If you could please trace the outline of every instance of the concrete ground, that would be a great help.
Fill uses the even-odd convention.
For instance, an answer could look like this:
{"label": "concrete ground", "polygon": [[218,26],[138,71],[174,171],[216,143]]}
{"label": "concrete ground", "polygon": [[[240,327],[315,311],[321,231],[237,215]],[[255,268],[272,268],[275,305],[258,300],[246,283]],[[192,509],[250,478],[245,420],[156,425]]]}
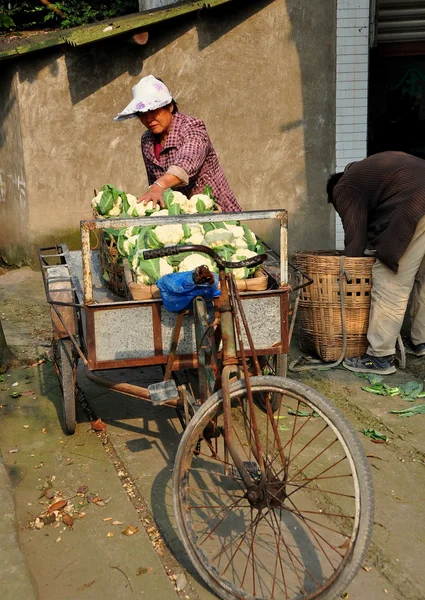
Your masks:
{"label": "concrete ground", "polygon": [[[110,599],[142,596],[158,599],[177,597],[204,600],[215,598],[193,571],[176,533],[171,500],[171,478],[181,427],[174,411],[163,407],[155,408],[141,401],[107,391],[90,383],[79,369],[79,384],[82,391],[76,435],[65,437],[60,426],[60,390],[50,361],[28,368],[21,368],[7,373],[0,385],[0,447],[14,493],[20,549],[12,540],[9,547],[16,548],[15,567],[5,564],[0,551],[0,580],[6,584],[6,600],[35,597],[45,600],[85,597]],[[406,408],[407,403],[399,399],[371,395],[360,389],[365,382],[347,371],[306,372],[296,377],[331,399],[346,415],[359,433],[372,468],[376,500],[375,524],[371,548],[365,565],[347,591],[349,599],[373,600],[395,599],[418,600],[424,598],[425,574],[421,567],[425,548],[425,503],[423,482],[425,467],[424,415],[403,419],[388,413],[389,408]],[[46,357],[50,335],[50,318],[39,274],[26,268],[0,275],[0,313],[6,336],[18,356],[32,362]],[[34,529],[35,518],[57,499],[68,500],[67,508],[74,517],[72,528],[60,521]],[[155,370],[136,369],[125,375],[128,381],[139,383],[161,378]],[[372,427],[389,436],[389,444],[375,444],[359,432],[364,427]],[[408,366],[423,382],[423,361],[409,357]],[[13,570],[16,566],[23,573],[20,593],[6,582],[14,581]],[[386,379],[388,383],[412,380],[412,373],[400,372]],[[108,425],[105,431],[95,434],[89,423],[99,417]],[[129,525],[139,529],[135,535],[125,536],[121,531]],[[11,525],[10,521],[0,520],[0,536]],[[43,493],[46,486],[55,497],[49,500]],[[14,398],[10,395],[15,391],[22,395]]]}

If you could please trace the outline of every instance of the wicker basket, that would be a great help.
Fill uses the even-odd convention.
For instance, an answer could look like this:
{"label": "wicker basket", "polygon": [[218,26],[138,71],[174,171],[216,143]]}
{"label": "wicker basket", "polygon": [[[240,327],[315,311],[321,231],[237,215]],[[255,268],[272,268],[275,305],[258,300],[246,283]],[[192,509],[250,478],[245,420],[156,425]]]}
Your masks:
{"label": "wicker basket", "polygon": [[[316,353],[325,362],[335,361],[340,358],[343,346],[343,325],[340,289],[341,254],[336,251],[330,252],[296,252],[292,259],[297,268],[313,279],[314,283],[301,290],[299,306],[300,344],[304,351]],[[366,257],[358,258],[343,257],[343,266],[346,276],[343,281],[345,323],[347,339],[345,358],[363,355],[368,347],[367,337],[372,279],[372,269],[375,259]]]}
{"label": "wicker basket", "polygon": [[123,297],[126,297],[126,289],[124,275],[124,268],[119,261],[119,254],[116,245],[115,239],[111,237],[107,240],[104,232],[100,231],[99,254],[99,258],[102,276],[106,272],[109,279],[105,281],[106,285],[116,294]]}
{"label": "wicker basket", "polygon": [[[156,285],[145,285],[134,282],[133,274],[128,265],[128,262],[126,262],[124,271],[125,275],[125,280],[127,288],[127,298],[131,300],[144,300],[161,297],[159,289]],[[239,291],[262,291],[267,289],[268,285],[268,275],[260,268],[255,271],[253,278],[241,280],[236,280],[237,287]]]}

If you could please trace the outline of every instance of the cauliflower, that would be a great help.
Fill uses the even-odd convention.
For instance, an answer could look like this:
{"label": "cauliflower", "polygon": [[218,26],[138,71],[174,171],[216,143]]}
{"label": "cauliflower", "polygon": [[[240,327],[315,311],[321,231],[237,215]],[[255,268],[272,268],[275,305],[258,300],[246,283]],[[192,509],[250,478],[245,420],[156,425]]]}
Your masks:
{"label": "cauliflower", "polygon": [[212,248],[216,248],[225,245],[230,245],[235,246],[235,239],[232,232],[220,228],[212,230],[205,234],[205,238],[204,238],[206,245]]}
{"label": "cauliflower", "polygon": [[[238,262],[257,255],[257,253],[248,249],[235,252],[237,253],[232,257],[231,262]],[[236,280],[240,279],[239,280],[247,278],[249,274],[250,269],[246,267],[242,267],[231,270]]]}
{"label": "cauliflower", "polygon": [[168,206],[172,204],[179,204],[182,210],[183,206],[187,201],[188,200],[186,196],[180,192],[172,190],[168,191],[170,192],[166,192],[166,194],[164,197],[164,201],[166,201],[166,205]]}
{"label": "cauliflower", "polygon": [[[158,270],[154,276],[144,270],[140,267],[135,268],[136,282],[146,285],[150,285],[154,283],[161,277],[165,275],[169,274],[173,272],[173,268],[168,262],[165,257],[158,259]],[[150,262],[149,260],[144,262]]]}
{"label": "cauliflower", "polygon": [[123,203],[121,196],[118,196],[114,202],[112,207],[104,212],[102,212],[102,207],[101,203],[104,191],[102,190],[97,194],[95,198],[92,199],[91,203],[92,207],[97,214],[97,215],[105,217],[118,216],[121,214]]}
{"label": "cauliflower", "polygon": [[248,249],[248,245],[245,239],[243,238],[236,238],[235,243],[237,249]]}
{"label": "cauliflower", "polygon": [[160,243],[164,245],[174,245],[179,243],[183,237],[183,229],[181,225],[175,224],[168,225],[162,225],[155,227],[154,231]]}
{"label": "cauliflower", "polygon": [[203,229],[201,225],[196,223],[191,223],[187,225],[190,229],[191,234],[190,237],[186,238],[185,242],[187,243],[194,244],[204,244],[204,236],[205,234]]}
{"label": "cauliflower", "polygon": [[153,207],[153,202],[149,201],[146,205],[142,203],[137,203],[137,199],[135,204],[134,206],[130,206],[128,213],[132,216],[136,217],[137,216],[141,217],[146,216],[146,212],[149,211],[159,211],[159,207],[157,205]]}
{"label": "cauliflower", "polygon": [[95,196],[96,197],[92,199],[91,204],[94,209],[98,209],[97,208],[99,205],[101,198],[103,194],[103,191],[101,191]]}
{"label": "cauliflower", "polygon": [[[199,200],[202,201],[205,206],[206,211],[207,210],[213,210],[215,204],[214,201],[209,195],[205,194],[194,194],[189,200],[190,204],[195,206],[196,208],[196,204]],[[197,211],[195,210],[195,212],[199,212]]]}
{"label": "cauliflower", "polygon": [[169,214],[169,213],[168,209],[162,209],[155,212],[151,215],[152,217],[157,216],[168,216]]}
{"label": "cauliflower", "polygon": [[194,203],[190,200],[192,199],[187,199],[186,202],[185,202],[180,205],[183,212],[186,213],[191,214],[195,214],[198,212],[196,208],[196,202]]}
{"label": "cauliflower", "polygon": [[138,235],[133,235],[124,240],[123,245],[123,249],[128,257],[130,254],[131,249],[136,245],[139,235],[137,234]]}
{"label": "cauliflower", "polygon": [[232,225],[227,223],[225,225],[227,230],[231,232],[237,240],[238,240],[244,237],[245,233],[244,227],[236,225]]}
{"label": "cauliflower", "polygon": [[109,211],[108,215],[111,217],[120,215],[122,210],[122,199],[120,195],[114,202],[113,208]]}
{"label": "cauliflower", "polygon": [[214,262],[206,255],[198,253],[193,253],[183,259],[180,264],[178,270],[179,272],[192,271],[197,267],[203,265],[207,266],[211,271],[217,271],[217,268]]}

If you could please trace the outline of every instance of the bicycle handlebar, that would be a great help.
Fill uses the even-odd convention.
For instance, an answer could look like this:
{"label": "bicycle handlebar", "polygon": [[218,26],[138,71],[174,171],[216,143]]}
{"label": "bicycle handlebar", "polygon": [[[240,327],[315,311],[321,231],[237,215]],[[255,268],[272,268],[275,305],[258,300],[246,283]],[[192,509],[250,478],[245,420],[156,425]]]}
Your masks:
{"label": "bicycle handlebar", "polygon": [[202,245],[188,244],[181,245],[165,246],[162,248],[143,251],[143,257],[145,260],[169,256],[175,255],[186,252],[199,252],[210,255],[219,267],[235,269],[242,267],[250,268],[261,265],[267,258],[267,254],[262,254],[237,262],[232,262],[223,260],[220,255],[210,248]]}

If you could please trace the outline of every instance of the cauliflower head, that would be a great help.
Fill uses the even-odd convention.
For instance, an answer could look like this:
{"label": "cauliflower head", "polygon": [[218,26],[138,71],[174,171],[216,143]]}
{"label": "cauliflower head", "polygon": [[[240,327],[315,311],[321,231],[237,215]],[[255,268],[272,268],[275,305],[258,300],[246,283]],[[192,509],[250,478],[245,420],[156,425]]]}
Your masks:
{"label": "cauliflower head", "polygon": [[204,238],[206,245],[212,248],[215,248],[227,245],[235,246],[235,239],[232,232],[220,228],[212,230],[206,233]]}
{"label": "cauliflower head", "polygon": [[179,272],[193,271],[197,267],[203,265],[207,266],[211,271],[217,271],[217,268],[209,256],[202,254],[198,253],[194,253],[184,258],[181,262],[178,269]]}
{"label": "cauliflower head", "polygon": [[168,225],[162,225],[155,227],[154,231],[159,241],[164,245],[173,245],[178,244],[183,237],[184,234],[182,226],[177,224],[172,224]]}
{"label": "cauliflower head", "polygon": [[200,193],[202,194],[196,194],[194,195],[189,199],[190,203],[195,205],[196,207],[196,203],[200,200],[203,202],[207,210],[211,210],[214,208],[215,204],[213,199],[211,199],[209,195]]}

